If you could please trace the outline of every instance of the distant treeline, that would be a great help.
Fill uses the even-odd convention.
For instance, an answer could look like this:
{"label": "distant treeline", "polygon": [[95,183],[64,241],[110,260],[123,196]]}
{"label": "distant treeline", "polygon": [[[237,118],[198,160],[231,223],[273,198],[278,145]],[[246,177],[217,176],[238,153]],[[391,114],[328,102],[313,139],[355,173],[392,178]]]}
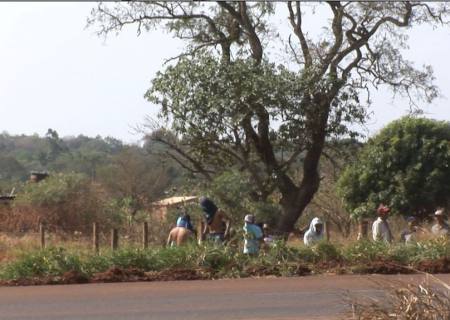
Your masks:
{"label": "distant treeline", "polygon": [[[5,193],[24,182],[28,179],[31,171],[47,171],[51,173],[80,173],[86,175],[92,180],[100,183],[112,191],[121,192],[123,196],[142,196],[146,188],[152,191],[152,198],[156,198],[164,193],[169,186],[176,185],[181,177],[181,171],[177,165],[169,160],[162,160],[156,149],[161,147],[148,141],[140,145],[129,145],[116,138],[99,136],[91,137],[80,135],[73,137],[60,137],[55,130],[49,129],[45,136],[33,135],[11,135],[5,132],[0,134],[0,194]],[[157,188],[148,188],[149,184],[153,185],[158,184]]]}

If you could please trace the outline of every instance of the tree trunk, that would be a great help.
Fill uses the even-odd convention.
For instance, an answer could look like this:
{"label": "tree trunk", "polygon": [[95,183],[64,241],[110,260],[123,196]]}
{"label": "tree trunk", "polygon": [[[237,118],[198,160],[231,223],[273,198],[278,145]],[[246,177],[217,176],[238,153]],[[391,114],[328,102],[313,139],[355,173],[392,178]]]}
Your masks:
{"label": "tree trunk", "polygon": [[[302,214],[307,205],[311,202],[320,185],[320,179],[318,169],[325,141],[330,104],[328,103],[322,103],[316,107],[318,118],[312,121],[313,125],[312,142],[306,154],[303,164],[303,178],[299,188],[279,188],[282,195],[280,203],[283,209],[283,214],[278,225],[278,231],[282,234],[287,234],[293,230],[295,224]],[[322,99],[318,96],[318,100]]]}
{"label": "tree trunk", "polygon": [[283,195],[282,200],[280,201],[283,211],[283,213],[279,221],[278,227],[278,231],[282,234],[287,235],[294,229],[294,225],[302,214],[307,205],[310,203],[318,189],[319,185],[319,176],[316,170],[316,178],[310,183],[304,184],[297,190],[293,190],[292,194]]}

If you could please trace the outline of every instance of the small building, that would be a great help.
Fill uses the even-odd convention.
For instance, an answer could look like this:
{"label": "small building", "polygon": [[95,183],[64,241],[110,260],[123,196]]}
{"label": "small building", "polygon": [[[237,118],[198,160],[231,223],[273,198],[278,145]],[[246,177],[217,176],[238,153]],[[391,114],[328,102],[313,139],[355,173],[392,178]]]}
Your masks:
{"label": "small building", "polygon": [[45,179],[49,176],[49,174],[48,172],[38,171],[31,171],[30,174],[30,181],[33,182],[37,183]]}
{"label": "small building", "polygon": [[197,196],[174,196],[176,197],[172,197],[164,199],[154,202],[151,204],[152,208],[152,213],[154,217],[160,219],[161,221],[165,219],[168,211],[168,209],[179,206],[183,206],[189,203],[195,202],[198,198]]}

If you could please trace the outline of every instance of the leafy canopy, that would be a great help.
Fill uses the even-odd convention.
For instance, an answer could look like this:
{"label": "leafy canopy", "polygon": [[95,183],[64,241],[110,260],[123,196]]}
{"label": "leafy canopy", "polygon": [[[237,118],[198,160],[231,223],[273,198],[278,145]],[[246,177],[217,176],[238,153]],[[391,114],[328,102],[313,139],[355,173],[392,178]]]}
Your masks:
{"label": "leafy canopy", "polygon": [[356,217],[375,212],[375,208],[381,202],[389,204],[395,212],[406,215],[412,215],[425,216],[439,206],[446,206],[450,200],[450,123],[423,118],[405,117],[388,125],[376,136],[368,142],[359,155],[357,161],[346,169],[340,178],[338,184],[340,193],[349,209]]}
{"label": "leafy canopy", "polygon": [[[160,116],[171,121],[172,129],[183,137],[184,143],[189,145],[202,162],[211,164],[216,169],[224,164],[242,164],[246,162],[245,156],[253,152],[249,143],[253,129],[270,131],[268,136],[276,150],[282,147],[285,152],[295,152],[296,156],[310,144],[314,123],[310,120],[317,111],[313,105],[305,105],[301,103],[310,93],[310,85],[299,73],[288,70],[285,66],[265,61],[258,65],[249,59],[240,59],[228,64],[224,64],[211,54],[203,53],[191,58],[181,58],[175,65],[169,66],[162,72],[158,72],[146,94],[148,100],[162,106]],[[355,134],[349,131],[347,124],[356,120],[363,121],[366,112],[359,103],[358,94],[350,88],[342,91],[334,101],[327,129],[328,135]],[[325,80],[322,85],[322,90],[326,91],[331,80]],[[288,169],[291,163],[285,162],[279,166]],[[265,119],[266,123],[260,120]]]}

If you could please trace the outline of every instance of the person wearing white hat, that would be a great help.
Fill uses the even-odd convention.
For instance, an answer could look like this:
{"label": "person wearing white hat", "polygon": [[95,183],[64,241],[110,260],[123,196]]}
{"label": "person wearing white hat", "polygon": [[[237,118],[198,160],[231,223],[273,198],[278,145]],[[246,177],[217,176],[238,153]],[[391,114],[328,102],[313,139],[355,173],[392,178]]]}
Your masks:
{"label": "person wearing white hat", "polygon": [[260,227],[255,224],[255,218],[252,214],[247,214],[244,219],[244,228],[243,226],[244,234],[244,247],[243,254],[257,255],[259,253],[260,243],[263,237],[263,233]]}
{"label": "person wearing white hat", "polygon": [[446,236],[450,235],[450,228],[446,220],[446,218],[447,218],[443,209],[438,209],[434,214],[436,220],[436,224],[433,225],[431,229],[432,234],[437,237],[442,236]]}

